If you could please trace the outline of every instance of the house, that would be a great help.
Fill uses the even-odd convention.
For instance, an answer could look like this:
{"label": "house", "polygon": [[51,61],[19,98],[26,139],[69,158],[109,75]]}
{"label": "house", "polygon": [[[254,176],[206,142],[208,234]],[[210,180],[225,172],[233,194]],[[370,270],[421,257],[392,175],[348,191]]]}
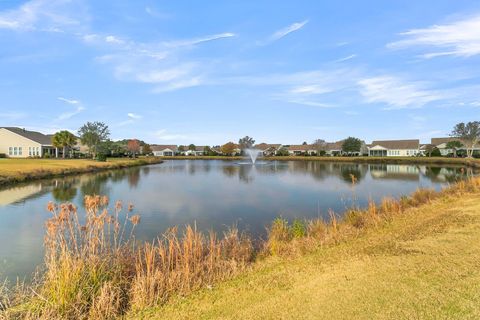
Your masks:
{"label": "house", "polygon": [[314,145],[310,145],[306,144],[308,145],[293,145],[285,146],[287,150],[290,155],[304,155],[308,153],[309,155],[313,155],[316,154],[316,150]]}
{"label": "house", "polygon": [[262,151],[264,157],[265,156],[272,156],[276,155],[277,151],[283,146],[280,144],[273,144],[261,143],[256,145],[255,144],[254,149],[256,149]]}
{"label": "house", "polygon": [[382,157],[385,156],[387,157],[416,156],[420,154],[420,143],[418,139],[413,139],[409,140],[393,140],[377,141],[373,141],[368,149],[369,156],[378,156]]}
{"label": "house", "polygon": [[18,158],[54,156],[58,155],[58,149],[53,146],[51,141],[52,135],[46,135],[39,132],[26,130],[26,129],[15,127],[0,127],[0,153],[12,158]]}
{"label": "house", "polygon": [[[460,147],[459,150],[466,150],[466,145],[461,139],[454,137],[446,137],[442,138],[432,138],[431,141],[431,145],[432,145],[439,149],[440,152],[442,156],[446,156],[450,154],[453,154],[454,150],[452,149],[448,149],[447,147],[447,143],[453,141],[459,141],[464,145],[461,149]],[[477,144],[474,148],[474,150],[480,150],[480,144]]]}
{"label": "house", "polygon": [[325,143],[324,152],[325,150],[325,155],[332,156],[339,156],[344,154],[342,150],[342,147],[344,140],[340,140],[342,141],[339,141],[331,143],[332,142]]}
{"label": "house", "polygon": [[189,156],[202,156],[204,155],[204,151],[206,146],[195,146],[195,150],[192,150],[188,149],[182,152],[184,155]]}
{"label": "house", "polygon": [[150,145],[151,149],[154,156],[173,156],[176,154],[177,150],[177,146],[175,145]]}

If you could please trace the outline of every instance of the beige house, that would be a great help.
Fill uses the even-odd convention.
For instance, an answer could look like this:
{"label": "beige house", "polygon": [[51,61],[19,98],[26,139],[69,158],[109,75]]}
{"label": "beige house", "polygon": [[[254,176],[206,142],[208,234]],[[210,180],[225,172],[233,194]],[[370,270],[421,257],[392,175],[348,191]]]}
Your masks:
{"label": "beige house", "polygon": [[261,143],[254,146],[254,149],[260,150],[264,156],[272,156],[276,155],[277,151],[283,146],[280,144],[273,144]]}
{"label": "beige house", "polygon": [[[438,148],[442,156],[446,156],[450,154],[453,154],[454,150],[452,149],[448,149],[447,146],[448,142],[454,141],[458,141],[462,143],[463,147],[459,148],[459,150],[466,150],[467,146],[466,148],[467,143],[466,143],[459,138],[453,137],[445,137],[441,138],[432,138],[431,140],[431,144],[437,148]],[[474,146],[473,150],[476,151],[480,150],[480,143]]]}
{"label": "beige house", "polygon": [[418,139],[413,139],[409,140],[396,140],[374,141],[368,148],[369,156],[403,157],[416,156],[420,154],[420,143]]}
{"label": "beige house", "polygon": [[315,146],[306,144],[308,145],[290,145],[286,147],[286,148],[290,155],[304,155],[308,153],[310,155],[316,154],[316,151]]}
{"label": "beige house", "polygon": [[173,156],[176,154],[177,150],[177,146],[175,145],[151,145],[151,149],[154,156]]}
{"label": "beige house", "polygon": [[4,154],[8,157],[13,158],[43,157],[47,154],[53,157],[56,155],[56,149],[51,142],[52,135],[45,135],[39,132],[31,131],[16,127],[0,127],[0,153]]}

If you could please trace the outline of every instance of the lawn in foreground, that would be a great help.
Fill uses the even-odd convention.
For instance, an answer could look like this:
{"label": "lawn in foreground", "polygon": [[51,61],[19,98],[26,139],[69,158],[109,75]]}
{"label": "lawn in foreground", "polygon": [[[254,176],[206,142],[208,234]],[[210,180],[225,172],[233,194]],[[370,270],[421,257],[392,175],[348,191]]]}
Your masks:
{"label": "lawn in foreground", "polygon": [[383,226],[369,230],[358,238],[332,247],[327,247],[297,258],[270,258],[262,262],[253,271],[210,289],[206,289],[186,298],[177,298],[165,306],[147,310],[140,314],[130,315],[132,319],[380,319],[480,319],[480,212],[480,196],[470,195],[441,198],[432,203],[412,209]]}

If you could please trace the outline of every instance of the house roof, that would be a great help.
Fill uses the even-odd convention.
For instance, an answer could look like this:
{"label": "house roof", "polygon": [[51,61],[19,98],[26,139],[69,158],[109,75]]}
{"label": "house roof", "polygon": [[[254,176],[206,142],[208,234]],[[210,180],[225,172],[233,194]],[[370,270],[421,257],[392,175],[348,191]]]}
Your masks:
{"label": "house roof", "polygon": [[177,151],[177,146],[175,145],[150,145],[151,149],[153,152],[158,151],[163,151],[167,149],[174,151]]}
{"label": "house roof", "polygon": [[46,135],[39,132],[26,130],[22,128],[14,127],[0,127],[28,139],[43,145],[46,145],[51,146],[52,144],[51,139],[53,135]]}
{"label": "house roof", "polygon": [[372,147],[376,146],[380,146],[385,148],[388,149],[418,149],[420,144],[419,140],[417,139],[412,139],[408,140],[391,140],[377,141],[373,141],[371,145]]}
{"label": "house roof", "polygon": [[287,147],[287,150],[292,151],[303,151],[314,150],[315,148],[311,145],[291,145]]}
{"label": "house roof", "polygon": [[255,144],[254,148],[260,150],[264,151],[271,148],[276,149],[277,149],[281,147],[281,144],[273,144],[261,143],[256,145]]}
{"label": "house roof", "polygon": [[440,145],[445,144],[451,141],[459,141],[463,144],[465,144],[462,140],[462,139],[455,137],[445,137],[441,138],[431,138],[431,144],[435,146],[439,146]]}
{"label": "house roof", "polygon": [[340,140],[342,141],[339,141],[331,143],[332,142],[326,143],[325,150],[327,151],[331,151],[342,150],[342,146],[344,142],[344,140]]}

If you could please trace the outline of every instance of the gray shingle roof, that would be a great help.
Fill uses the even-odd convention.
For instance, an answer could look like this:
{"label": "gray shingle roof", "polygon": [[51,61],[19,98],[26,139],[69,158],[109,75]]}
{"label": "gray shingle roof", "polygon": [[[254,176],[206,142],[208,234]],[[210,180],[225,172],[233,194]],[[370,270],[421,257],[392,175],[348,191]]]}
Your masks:
{"label": "gray shingle roof", "polygon": [[385,148],[388,149],[418,149],[420,144],[418,139],[412,139],[410,140],[393,140],[377,141],[373,141],[371,145],[372,147],[376,146],[380,146]]}
{"label": "gray shingle roof", "polygon": [[26,130],[21,128],[15,127],[0,127],[1,128],[5,129],[21,136],[43,145],[51,146],[52,144],[51,139],[52,135],[46,135],[39,132]]}

